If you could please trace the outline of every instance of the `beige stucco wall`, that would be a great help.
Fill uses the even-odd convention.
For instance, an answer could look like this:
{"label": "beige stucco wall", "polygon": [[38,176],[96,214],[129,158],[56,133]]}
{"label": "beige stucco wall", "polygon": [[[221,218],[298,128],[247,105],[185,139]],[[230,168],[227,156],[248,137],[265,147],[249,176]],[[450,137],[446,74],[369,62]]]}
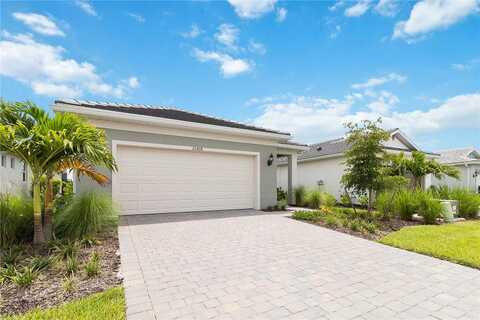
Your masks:
{"label": "beige stucco wall", "polygon": [[[322,190],[330,193],[339,199],[343,191],[340,181],[345,169],[345,165],[341,162],[345,161],[342,155],[341,157],[330,158],[314,161],[306,161],[298,163],[298,185],[302,185],[309,188],[319,188]],[[287,165],[278,166],[277,173],[277,184],[285,191],[287,187]],[[323,185],[319,186],[318,183],[319,179],[323,181]]]}

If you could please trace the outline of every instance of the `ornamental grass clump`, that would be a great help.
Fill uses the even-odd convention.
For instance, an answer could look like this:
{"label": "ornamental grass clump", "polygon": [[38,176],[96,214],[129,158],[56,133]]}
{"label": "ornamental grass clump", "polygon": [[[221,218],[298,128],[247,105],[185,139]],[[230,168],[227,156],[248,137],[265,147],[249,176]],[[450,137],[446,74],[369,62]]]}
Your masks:
{"label": "ornamental grass clump", "polygon": [[3,247],[24,242],[31,241],[33,234],[33,205],[32,200],[25,195],[0,194],[0,247]]}
{"label": "ornamental grass clump", "polygon": [[322,193],[318,190],[313,189],[308,191],[305,197],[305,202],[304,204],[308,205],[310,208],[315,209],[319,209],[322,203],[321,202]]}
{"label": "ornamental grass clump", "polygon": [[80,239],[94,235],[98,232],[109,226],[114,225],[118,219],[117,210],[112,202],[111,197],[99,192],[90,191],[82,194],[74,198],[72,202],[63,210],[59,213],[56,222],[56,234],[63,238],[76,239]]}
{"label": "ornamental grass clump", "polygon": [[299,186],[295,188],[294,191],[295,202],[297,206],[301,206],[305,205],[305,203],[307,192],[306,188],[303,186]]}
{"label": "ornamental grass clump", "polygon": [[437,224],[437,218],[442,216],[445,209],[439,200],[433,198],[432,194],[425,192],[421,192],[423,193],[419,193],[418,200],[418,214],[423,217],[426,224]]}
{"label": "ornamental grass clump", "polygon": [[402,220],[411,221],[413,214],[415,214],[418,208],[418,196],[415,194],[422,192],[420,191],[401,190],[397,194],[394,201],[395,212]]}

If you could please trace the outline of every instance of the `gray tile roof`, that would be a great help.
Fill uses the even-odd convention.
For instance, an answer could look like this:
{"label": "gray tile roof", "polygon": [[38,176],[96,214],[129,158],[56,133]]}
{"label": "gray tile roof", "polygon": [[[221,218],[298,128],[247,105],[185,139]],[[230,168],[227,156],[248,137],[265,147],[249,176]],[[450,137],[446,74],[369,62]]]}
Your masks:
{"label": "gray tile roof", "polygon": [[88,108],[112,111],[126,113],[142,115],[162,118],[176,120],[199,123],[248,130],[277,134],[290,135],[289,133],[263,128],[251,125],[218,118],[171,107],[160,107],[148,105],[105,102],[89,101],[73,99],[63,99],[61,100],[55,100],[55,104],[59,103],[84,107]]}
{"label": "gray tile roof", "polygon": [[[344,137],[339,138],[318,143],[313,144],[309,146],[309,150],[303,152],[298,156],[298,160],[305,160],[317,158],[319,157],[339,154],[343,154],[349,147]],[[407,152],[412,150],[405,148],[401,148],[389,146],[384,146],[384,149],[389,150],[403,151]],[[392,134],[399,129],[395,128],[387,131]],[[279,159],[279,163],[286,163],[286,158]],[[433,155],[437,155],[439,154],[423,151],[422,152]]]}
{"label": "gray tile roof", "polygon": [[466,148],[453,149],[445,150],[441,150],[437,152],[441,155],[439,161],[439,162],[444,163],[466,162],[471,161],[480,161],[480,151],[471,146]]}

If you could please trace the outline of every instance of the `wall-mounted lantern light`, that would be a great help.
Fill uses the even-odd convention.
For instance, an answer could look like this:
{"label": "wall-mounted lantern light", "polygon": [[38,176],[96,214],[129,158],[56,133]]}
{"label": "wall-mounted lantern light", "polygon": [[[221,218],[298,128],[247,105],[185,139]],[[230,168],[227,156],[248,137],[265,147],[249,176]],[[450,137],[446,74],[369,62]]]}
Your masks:
{"label": "wall-mounted lantern light", "polygon": [[273,154],[270,154],[270,155],[267,161],[267,165],[270,166],[273,164],[274,158]]}

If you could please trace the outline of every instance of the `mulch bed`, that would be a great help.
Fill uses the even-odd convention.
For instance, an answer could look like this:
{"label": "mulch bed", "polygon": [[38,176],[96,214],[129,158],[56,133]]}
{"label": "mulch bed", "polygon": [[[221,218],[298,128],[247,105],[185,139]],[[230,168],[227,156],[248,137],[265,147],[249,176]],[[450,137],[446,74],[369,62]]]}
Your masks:
{"label": "mulch bed", "polygon": [[326,228],[341,232],[369,240],[377,241],[392,232],[397,231],[406,226],[410,226],[422,224],[414,221],[406,221],[396,218],[389,221],[376,221],[379,225],[379,230],[375,234],[366,232],[354,231],[348,228],[342,226],[338,227],[332,227],[321,221],[312,222],[312,224],[318,225]]}
{"label": "mulch bed", "polygon": [[[47,269],[40,272],[38,276],[31,285],[23,289],[16,286],[9,282],[0,286],[0,315],[23,313],[35,308],[39,308],[43,309],[59,305],[74,299],[76,299],[117,286],[122,282],[118,275],[120,263],[118,236],[115,231],[111,231],[95,238],[101,242],[91,247],[82,246],[78,254],[79,268],[75,276],[76,282],[75,289],[71,292],[66,292],[62,286],[65,276],[64,263],[59,262]],[[88,278],[83,269],[84,262],[87,261],[93,251],[100,253],[101,258],[100,262],[101,266],[100,270],[100,274],[94,277]],[[48,251],[45,248],[40,254],[47,255]],[[33,252],[32,248],[28,247],[27,252]]]}

